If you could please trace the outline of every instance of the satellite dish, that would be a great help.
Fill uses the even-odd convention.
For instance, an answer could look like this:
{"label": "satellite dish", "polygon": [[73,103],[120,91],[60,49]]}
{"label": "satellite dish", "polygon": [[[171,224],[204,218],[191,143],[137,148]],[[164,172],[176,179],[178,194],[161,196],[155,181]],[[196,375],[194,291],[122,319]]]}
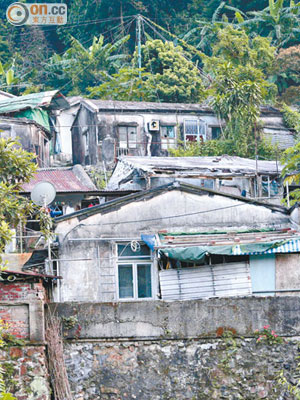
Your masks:
{"label": "satellite dish", "polygon": [[40,206],[45,206],[51,203],[55,198],[56,194],[56,190],[53,184],[49,182],[45,181],[44,181],[37,183],[34,187],[31,192],[31,200],[36,204]]}

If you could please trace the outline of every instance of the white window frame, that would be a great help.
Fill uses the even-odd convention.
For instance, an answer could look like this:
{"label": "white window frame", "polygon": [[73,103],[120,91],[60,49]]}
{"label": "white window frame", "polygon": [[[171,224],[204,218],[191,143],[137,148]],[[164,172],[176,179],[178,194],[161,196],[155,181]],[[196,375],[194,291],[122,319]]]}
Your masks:
{"label": "white window frame", "polygon": [[203,123],[204,125],[205,129],[205,132],[203,136],[203,141],[206,141],[207,139],[207,123],[203,120],[200,118],[196,118],[190,117],[192,118],[185,118],[184,121],[183,125],[184,127],[184,143],[190,142],[186,140],[186,136],[189,135],[193,135],[193,134],[186,133],[186,122],[189,121],[193,121],[196,123],[197,127],[197,133],[195,134],[194,135],[197,136],[196,144],[200,142],[200,135],[201,135],[200,131],[200,127]]}
{"label": "white window frame", "polygon": [[[140,256],[135,259],[129,256],[118,257],[116,268],[116,297],[118,301],[150,301],[154,300],[155,296],[155,292],[156,292],[154,287],[156,283],[155,279],[153,257],[153,253],[149,248],[150,255]],[[124,298],[119,296],[119,265],[131,265],[133,270],[133,297],[128,297]],[[150,265],[151,271],[151,297],[147,297],[141,298],[138,297],[138,286],[137,269],[137,265]],[[117,248],[116,250],[118,255],[118,245],[123,244],[124,246],[124,242],[120,243],[117,243]]]}
{"label": "white window frame", "polygon": [[[172,124],[161,124],[160,129],[161,146],[162,150],[167,150],[171,148],[176,148],[177,138],[177,134],[176,125]],[[167,127],[172,127],[174,130],[174,137],[172,138],[168,136],[166,137],[163,136],[163,132],[164,128],[169,128]]]}
{"label": "white window frame", "polygon": [[[154,276],[153,263],[150,259],[150,261],[145,261],[145,260],[130,262],[129,260],[125,260],[121,262],[118,262],[117,267],[117,297],[119,301],[146,301],[153,300],[154,298]],[[129,266],[130,265],[132,266],[133,276],[133,297],[120,297],[119,294],[119,266],[122,266],[120,265],[125,265]],[[151,271],[151,297],[147,297],[139,298],[138,295],[138,284],[137,269],[137,265],[150,265]]]}

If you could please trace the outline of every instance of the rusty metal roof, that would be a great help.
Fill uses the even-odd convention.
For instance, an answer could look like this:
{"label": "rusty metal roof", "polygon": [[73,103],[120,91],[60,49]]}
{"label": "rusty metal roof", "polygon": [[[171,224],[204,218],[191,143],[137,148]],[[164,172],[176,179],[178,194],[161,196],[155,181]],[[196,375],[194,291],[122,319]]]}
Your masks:
{"label": "rusty metal roof", "polygon": [[38,183],[43,181],[47,181],[53,184],[55,188],[57,193],[70,193],[79,192],[83,193],[94,192],[98,190],[86,173],[81,165],[76,165],[72,167],[56,168],[51,168],[39,169],[36,173],[33,179],[28,183],[23,184],[23,192],[27,193],[31,192],[34,186]]}
{"label": "rusty metal roof", "polygon": [[218,246],[269,242],[276,241],[281,242],[290,240],[295,238],[299,239],[300,235],[300,232],[290,228],[276,229],[272,229],[268,229],[241,231],[228,231],[224,232],[220,231],[185,233],[170,233],[163,231],[159,231],[159,241],[158,246],[159,248],[170,247],[174,247],[207,246]]}

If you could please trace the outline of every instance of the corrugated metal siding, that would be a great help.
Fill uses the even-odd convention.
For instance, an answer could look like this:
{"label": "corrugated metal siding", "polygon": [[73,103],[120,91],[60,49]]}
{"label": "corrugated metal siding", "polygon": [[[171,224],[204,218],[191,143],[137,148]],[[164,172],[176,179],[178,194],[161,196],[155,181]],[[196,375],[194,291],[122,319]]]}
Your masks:
{"label": "corrugated metal siding", "polygon": [[284,150],[295,145],[295,138],[293,133],[291,131],[285,130],[280,130],[264,128],[264,133],[267,138],[272,140],[271,141],[272,145],[278,144],[279,149]]}
{"label": "corrugated metal siding", "polygon": [[162,297],[163,300],[184,300],[201,298],[246,295],[251,295],[251,281],[249,267],[248,263],[238,263],[222,264],[214,266],[207,266],[191,268],[163,270],[159,272]]}

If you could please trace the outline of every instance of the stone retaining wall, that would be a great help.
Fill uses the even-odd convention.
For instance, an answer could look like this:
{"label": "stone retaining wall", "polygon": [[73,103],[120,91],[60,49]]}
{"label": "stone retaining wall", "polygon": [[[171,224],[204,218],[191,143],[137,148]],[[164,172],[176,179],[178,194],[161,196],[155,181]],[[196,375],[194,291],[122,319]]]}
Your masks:
{"label": "stone retaining wall", "polygon": [[23,346],[11,346],[0,349],[0,364],[4,371],[4,375],[7,391],[11,392],[18,400],[50,400],[51,397],[50,392],[49,377],[47,367],[45,352],[45,346],[39,345],[34,346],[30,345],[25,345]]}
{"label": "stone retaining wall", "polygon": [[288,392],[286,385],[280,384],[277,377],[282,371],[289,381],[296,382],[296,371],[298,351],[300,339],[289,340],[285,343],[269,345],[256,343],[256,339],[236,340],[227,339],[207,340],[196,340],[117,341],[79,342],[68,342],[65,347],[65,354],[69,377],[75,400],[127,400],[131,399],[146,400],[189,400],[234,399],[253,400],[263,399],[274,400],[291,400],[296,398]]}

